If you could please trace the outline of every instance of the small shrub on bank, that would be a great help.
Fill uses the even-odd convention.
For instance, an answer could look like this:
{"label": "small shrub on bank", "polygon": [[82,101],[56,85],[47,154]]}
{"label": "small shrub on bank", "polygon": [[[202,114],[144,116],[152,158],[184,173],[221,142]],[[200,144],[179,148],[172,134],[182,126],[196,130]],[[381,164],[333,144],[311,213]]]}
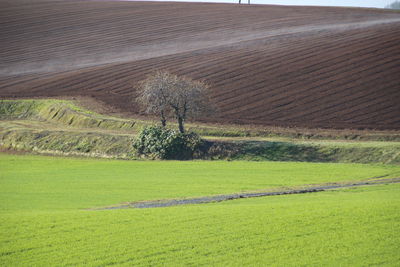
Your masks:
{"label": "small shrub on bank", "polygon": [[192,132],[186,133],[181,133],[177,131],[163,127],[157,126],[151,126],[143,129],[135,141],[133,145],[138,155],[154,159],[177,159],[179,160],[192,159],[194,154],[200,147],[202,143],[201,138],[197,134]]}

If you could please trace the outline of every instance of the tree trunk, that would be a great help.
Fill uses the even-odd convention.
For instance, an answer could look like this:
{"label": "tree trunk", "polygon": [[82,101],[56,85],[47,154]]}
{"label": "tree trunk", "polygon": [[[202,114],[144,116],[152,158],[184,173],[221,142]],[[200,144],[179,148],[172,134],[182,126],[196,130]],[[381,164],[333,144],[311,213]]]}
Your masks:
{"label": "tree trunk", "polygon": [[167,120],[166,119],[163,111],[162,110],[160,114],[161,118],[161,123],[163,127],[166,127],[166,122]]}
{"label": "tree trunk", "polygon": [[180,133],[184,133],[184,121],[182,117],[178,117],[178,119],[179,129]]}

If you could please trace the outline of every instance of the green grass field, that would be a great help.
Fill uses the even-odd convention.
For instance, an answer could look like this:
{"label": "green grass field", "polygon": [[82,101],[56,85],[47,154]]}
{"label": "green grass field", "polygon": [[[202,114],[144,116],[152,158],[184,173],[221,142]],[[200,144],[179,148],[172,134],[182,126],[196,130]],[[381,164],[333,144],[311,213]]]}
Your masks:
{"label": "green grass field", "polygon": [[398,266],[400,243],[400,184],[395,184],[365,187],[309,194],[280,196],[164,208],[92,211],[85,208],[106,206],[131,201],[211,195],[283,186],[291,186],[314,183],[360,180],[379,176],[400,177],[400,166],[378,165],[274,162],[208,161],[177,162],[105,160],[0,154],[0,266],[52,266],[75,265],[103,266],[107,265],[178,266]]}

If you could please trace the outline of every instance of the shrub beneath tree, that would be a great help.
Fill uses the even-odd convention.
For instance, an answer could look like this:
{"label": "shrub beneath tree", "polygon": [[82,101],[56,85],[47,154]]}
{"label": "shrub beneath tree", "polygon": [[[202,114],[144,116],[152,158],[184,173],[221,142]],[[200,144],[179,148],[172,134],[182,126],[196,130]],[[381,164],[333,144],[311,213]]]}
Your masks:
{"label": "shrub beneath tree", "polygon": [[202,140],[197,134],[192,132],[186,133],[182,133],[165,127],[157,126],[151,126],[143,129],[132,146],[136,149],[138,155],[153,159],[174,159],[181,160],[192,159],[195,152],[199,149],[202,144]]}

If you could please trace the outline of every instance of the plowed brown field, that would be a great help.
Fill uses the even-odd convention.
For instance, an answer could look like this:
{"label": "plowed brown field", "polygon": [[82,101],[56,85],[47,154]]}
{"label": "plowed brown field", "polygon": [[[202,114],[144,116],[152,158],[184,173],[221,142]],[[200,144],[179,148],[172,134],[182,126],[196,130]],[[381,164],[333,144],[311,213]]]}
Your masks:
{"label": "plowed brown field", "polygon": [[156,69],[166,69],[176,73],[206,80],[212,85],[212,96],[219,107],[219,113],[202,121],[306,127],[400,129],[400,13],[370,9],[313,7],[296,7],[195,3],[136,2],[80,1],[2,0],[0,6],[0,98],[25,97],[91,96],[119,110],[135,113],[139,110],[131,103],[137,82]]}

